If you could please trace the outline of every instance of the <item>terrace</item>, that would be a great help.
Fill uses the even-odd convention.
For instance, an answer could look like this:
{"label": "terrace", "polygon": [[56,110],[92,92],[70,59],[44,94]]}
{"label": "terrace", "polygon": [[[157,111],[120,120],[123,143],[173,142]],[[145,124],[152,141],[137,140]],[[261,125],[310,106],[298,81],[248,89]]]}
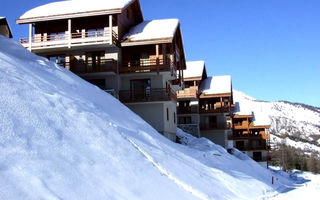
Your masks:
{"label": "terrace", "polygon": [[121,90],[119,93],[119,98],[121,102],[126,103],[146,102],[163,101],[176,101],[176,99],[177,99],[175,94],[172,90],[164,88],[150,88],[152,89],[138,90]]}

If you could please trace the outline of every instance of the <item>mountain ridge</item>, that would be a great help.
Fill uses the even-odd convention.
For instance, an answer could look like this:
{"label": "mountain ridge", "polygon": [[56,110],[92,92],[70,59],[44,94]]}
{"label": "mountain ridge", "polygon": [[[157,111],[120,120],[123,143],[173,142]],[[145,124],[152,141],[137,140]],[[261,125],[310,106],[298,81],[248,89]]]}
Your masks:
{"label": "mountain ridge", "polygon": [[[247,110],[251,110],[256,118],[255,120],[259,121],[259,117],[264,118],[264,121],[268,122],[271,125],[270,132],[272,136],[271,140],[276,143],[287,139],[292,141],[287,141],[285,142],[294,146],[299,142],[298,147],[307,151],[312,151],[312,149],[317,149],[315,150],[320,151],[320,109],[317,107],[301,103],[292,102],[283,100],[279,101],[265,101],[256,99],[242,92],[233,89],[234,97],[234,102]],[[314,148],[313,144],[314,145],[319,148]]]}

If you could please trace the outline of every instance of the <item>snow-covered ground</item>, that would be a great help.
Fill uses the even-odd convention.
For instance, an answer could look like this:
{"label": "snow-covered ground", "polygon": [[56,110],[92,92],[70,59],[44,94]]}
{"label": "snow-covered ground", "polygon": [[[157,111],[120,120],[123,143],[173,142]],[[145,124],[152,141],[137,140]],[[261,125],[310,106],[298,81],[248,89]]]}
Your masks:
{"label": "snow-covered ground", "polygon": [[284,187],[282,191],[275,196],[274,195],[273,199],[278,200],[300,200],[302,199],[315,200],[319,199],[320,191],[320,175],[316,175],[309,172],[296,172],[295,175],[297,176],[297,180],[295,184],[290,186]]}
{"label": "snow-covered ground", "polygon": [[[240,114],[253,114],[254,118],[255,125],[266,125],[271,124],[271,133],[275,133],[277,135],[271,135],[271,142],[280,142],[283,140],[276,136],[287,134],[291,136],[298,136],[297,139],[286,138],[285,142],[289,145],[301,148],[301,149],[310,150],[312,149],[320,152],[320,147],[313,144],[308,143],[304,142],[307,140],[312,141],[312,135],[318,135],[320,138],[320,109],[315,108],[311,109],[306,106],[302,105],[285,102],[269,102],[257,100],[256,99],[236,90],[233,90],[234,100],[236,104],[236,112]],[[320,145],[320,140],[318,140],[318,144]],[[299,142],[299,136],[301,140]]]}
{"label": "snow-covered ground", "polygon": [[[1,36],[0,38],[0,199],[54,199],[78,199],[138,200],[215,199],[259,199],[276,192],[285,185],[290,185],[294,182],[285,175],[273,172],[262,167],[240,152],[235,150],[233,155],[227,153],[225,149],[203,138],[198,139],[182,132],[178,132],[184,145],[173,143],[162,136],[138,116],[132,112],[115,98],[83,80],[72,73],[42,58],[30,53],[17,43]],[[272,175],[277,178],[275,185],[271,184]]]}

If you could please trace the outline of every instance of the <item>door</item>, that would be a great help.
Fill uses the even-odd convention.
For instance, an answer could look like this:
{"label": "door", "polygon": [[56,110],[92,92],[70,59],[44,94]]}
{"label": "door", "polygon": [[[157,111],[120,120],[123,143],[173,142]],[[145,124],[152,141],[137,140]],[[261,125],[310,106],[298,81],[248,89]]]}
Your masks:
{"label": "door", "polygon": [[102,71],[103,65],[105,62],[104,52],[89,52],[91,53],[87,53],[86,60],[86,66],[87,72],[98,72]]}
{"label": "door", "polygon": [[150,79],[139,79],[137,80],[131,80],[131,90],[130,88],[131,93],[131,97],[133,100],[150,99],[151,95],[151,83]]}

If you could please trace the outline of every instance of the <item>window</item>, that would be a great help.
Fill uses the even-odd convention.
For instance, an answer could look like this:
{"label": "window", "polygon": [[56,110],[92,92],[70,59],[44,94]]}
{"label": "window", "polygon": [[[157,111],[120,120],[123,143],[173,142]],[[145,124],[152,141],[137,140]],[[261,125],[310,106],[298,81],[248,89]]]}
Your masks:
{"label": "window", "polygon": [[178,124],[191,124],[191,116],[187,116],[185,117],[178,117]]}
{"label": "window", "polygon": [[259,161],[262,160],[262,153],[260,152],[253,152],[253,158],[255,161]]}
{"label": "window", "polygon": [[142,66],[146,66],[150,65],[149,56],[150,55],[146,53],[142,53],[144,54],[141,54],[141,62],[142,60],[141,64]]}
{"label": "window", "polygon": [[88,80],[89,83],[90,81],[90,83],[95,85],[101,89],[104,90],[106,90],[105,79],[91,79],[93,80]]}
{"label": "window", "polygon": [[167,121],[169,121],[169,109],[167,107],[166,109]]}
{"label": "window", "polygon": [[244,149],[245,145],[244,141],[236,141],[236,148],[241,149],[239,150]]}
{"label": "window", "polygon": [[66,58],[65,60],[66,56],[64,55],[51,55],[53,56],[48,56],[48,60],[54,62],[59,65],[63,67],[65,67],[66,62]]}
{"label": "window", "polygon": [[88,29],[87,32],[87,37],[100,37],[104,36],[104,28],[96,28],[94,29]]}
{"label": "window", "polygon": [[131,80],[130,83],[130,89],[131,98],[136,99],[150,99],[151,97],[151,80],[149,79],[139,79],[135,80]]}
{"label": "window", "polygon": [[66,39],[65,34],[65,32],[59,32],[57,33],[49,33],[48,40],[65,40]]}
{"label": "window", "polygon": [[201,123],[201,127],[204,129],[214,129],[218,127],[217,124],[217,116],[201,116],[200,119]]}
{"label": "window", "polygon": [[91,52],[86,54],[86,63],[87,71],[90,72],[99,72],[101,67],[105,62],[105,52]]}

